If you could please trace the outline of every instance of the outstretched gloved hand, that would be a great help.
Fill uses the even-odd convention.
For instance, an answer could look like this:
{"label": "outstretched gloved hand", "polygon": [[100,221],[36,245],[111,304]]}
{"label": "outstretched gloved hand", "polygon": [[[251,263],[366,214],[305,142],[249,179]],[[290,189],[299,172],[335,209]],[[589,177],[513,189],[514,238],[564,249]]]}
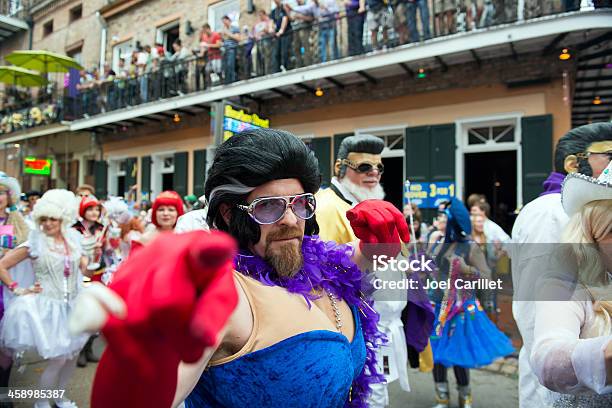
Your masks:
{"label": "outstretched gloved hand", "polygon": [[347,212],[347,217],[355,234],[360,240],[359,246],[363,254],[369,257],[373,255],[379,255],[384,254],[390,256],[396,256],[399,252],[401,248],[401,242],[409,242],[410,238],[408,227],[405,219],[402,213],[389,202],[381,200],[365,200]]}
{"label": "outstretched gloved hand", "polygon": [[[101,329],[108,343],[97,370],[92,391],[91,408],[128,406],[133,408],[170,407],[176,391],[178,366],[180,361],[194,363],[202,357],[205,349],[218,343],[218,335],[236,306],[238,299],[232,273],[232,261],[236,251],[236,243],[229,235],[219,232],[196,231],[183,234],[162,234],[152,242],[132,254],[116,273],[110,289],[123,299],[125,306],[113,296],[94,294],[98,302],[86,297],[80,301],[82,305],[106,304],[110,315]],[[73,318],[72,329],[93,329],[78,323],[78,318]],[[101,292],[104,288],[98,288],[93,291]]]}

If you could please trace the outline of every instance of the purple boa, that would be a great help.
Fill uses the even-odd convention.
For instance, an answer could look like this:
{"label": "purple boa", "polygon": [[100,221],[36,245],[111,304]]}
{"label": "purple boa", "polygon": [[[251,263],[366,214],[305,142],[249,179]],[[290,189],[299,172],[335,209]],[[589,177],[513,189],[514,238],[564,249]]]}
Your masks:
{"label": "purple boa", "polygon": [[271,266],[260,257],[249,254],[239,254],[235,261],[236,270],[259,281],[267,286],[281,286],[291,293],[301,294],[310,307],[310,301],[321,297],[314,289],[330,291],[336,296],[359,309],[363,335],[366,345],[366,363],[361,373],[352,384],[351,401],[346,402],[345,407],[356,408],[367,408],[367,402],[370,392],[370,384],[384,382],[384,376],[376,371],[376,355],[375,350],[385,341],[384,336],[377,328],[377,324],[379,317],[372,307],[372,302],[364,298],[362,287],[363,283],[361,270],[351,260],[353,250],[351,246],[322,241],[318,236],[304,236],[302,247],[304,262],[303,266],[293,278],[278,277]]}

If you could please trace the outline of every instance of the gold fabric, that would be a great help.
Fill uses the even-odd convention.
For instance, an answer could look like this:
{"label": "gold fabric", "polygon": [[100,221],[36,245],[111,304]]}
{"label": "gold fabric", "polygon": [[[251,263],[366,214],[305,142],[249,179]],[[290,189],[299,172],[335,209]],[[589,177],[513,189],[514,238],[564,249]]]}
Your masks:
{"label": "gold fabric", "polygon": [[431,345],[429,341],[426,347],[423,351],[419,353],[419,372],[432,372],[434,363],[433,360],[433,355]]}
{"label": "gold fabric", "polygon": [[332,189],[328,188],[319,190],[315,195],[317,203],[316,216],[317,222],[319,226],[319,236],[326,241],[333,241],[340,244],[345,244],[351,242],[358,240],[357,239],[346,216],[346,212],[351,209],[350,205],[339,197]]}

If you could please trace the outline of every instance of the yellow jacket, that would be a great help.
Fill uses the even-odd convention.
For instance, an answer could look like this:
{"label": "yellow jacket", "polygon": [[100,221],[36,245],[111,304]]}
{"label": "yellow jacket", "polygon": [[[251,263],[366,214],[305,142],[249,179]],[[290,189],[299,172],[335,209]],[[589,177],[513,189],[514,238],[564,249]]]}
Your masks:
{"label": "yellow jacket", "polygon": [[316,217],[320,230],[319,235],[325,241],[334,241],[340,244],[345,244],[357,240],[345,213],[353,207],[342,199],[331,189],[320,189],[315,195],[317,203],[316,213]]}

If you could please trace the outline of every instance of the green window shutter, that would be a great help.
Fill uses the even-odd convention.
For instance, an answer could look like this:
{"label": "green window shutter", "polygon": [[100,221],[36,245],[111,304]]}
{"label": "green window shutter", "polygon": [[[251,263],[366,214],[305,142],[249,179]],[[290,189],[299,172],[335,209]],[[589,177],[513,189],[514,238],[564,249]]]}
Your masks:
{"label": "green window shutter", "polygon": [[151,168],[152,160],[151,156],[145,156],[141,158],[141,195],[147,199],[150,199],[151,187]]}
{"label": "green window shutter", "polygon": [[456,148],[455,139],[455,124],[438,125],[431,126],[430,133],[431,144],[430,145],[431,181],[455,181],[455,152]]}
{"label": "green window shutter", "polygon": [[322,186],[329,186],[331,179],[331,137],[312,138],[308,144],[310,148],[314,153],[318,160],[319,164],[319,170],[321,174],[322,178]]}
{"label": "green window shutter", "polygon": [[525,117],[521,120],[522,136],[521,146],[522,156],[523,198],[523,205],[539,196],[543,189],[542,184],[553,169],[552,148],[553,129],[552,128],[552,114],[539,116]]}
{"label": "green window shutter", "polygon": [[430,162],[429,158],[430,146],[430,126],[420,126],[418,127],[406,128],[405,133],[405,147],[406,177],[412,182],[427,182],[431,180],[430,175]]}
{"label": "green window shutter", "polygon": [[187,178],[188,152],[179,152],[174,154],[174,167],[173,182],[174,190],[183,198],[187,193]]}
{"label": "green window shutter", "polygon": [[337,158],[339,148],[341,143],[346,137],[352,136],[355,134],[350,133],[347,133],[343,134],[333,135],[334,151],[334,152],[333,160],[334,164]]}
{"label": "green window shutter", "polygon": [[[405,132],[406,160],[406,177],[412,182],[429,183],[439,181],[455,181],[455,124],[444,124],[443,125],[423,126],[407,128]],[[430,223],[436,213],[436,209],[420,208],[425,221]]]}
{"label": "green window shutter", "polygon": [[194,151],[194,157],[193,170],[194,178],[193,193],[198,197],[204,194],[204,189],[206,177],[206,149]]}
{"label": "green window shutter", "polygon": [[94,174],[95,194],[98,199],[105,199],[108,193],[107,189],[108,171],[108,164],[104,161],[95,161],[94,166]]}
{"label": "green window shutter", "polygon": [[138,171],[137,164],[137,158],[127,158],[126,161],[126,173],[125,180],[126,198],[127,196],[127,192],[129,192],[131,187],[137,183],[137,175]]}

